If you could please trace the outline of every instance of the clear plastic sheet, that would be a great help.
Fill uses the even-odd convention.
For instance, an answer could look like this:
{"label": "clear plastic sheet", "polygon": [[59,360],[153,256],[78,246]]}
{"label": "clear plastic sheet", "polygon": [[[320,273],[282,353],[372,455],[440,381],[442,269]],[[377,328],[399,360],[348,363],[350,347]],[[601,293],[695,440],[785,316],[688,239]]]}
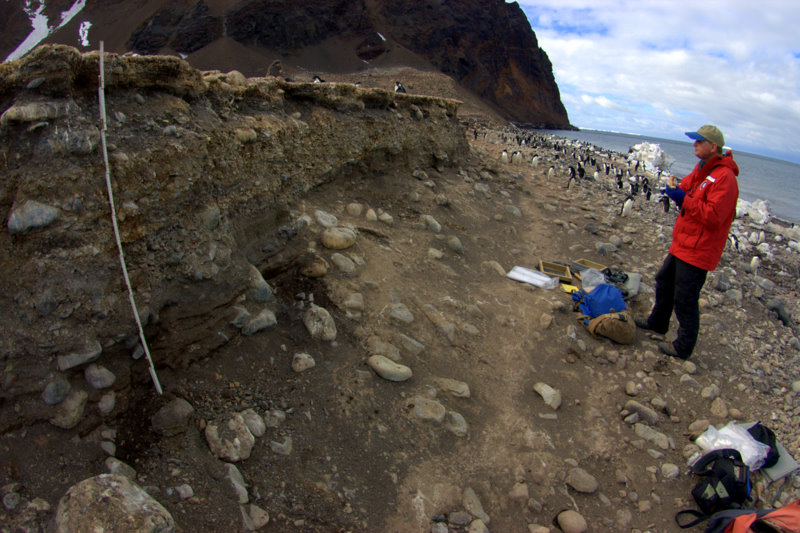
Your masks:
{"label": "clear plastic sheet", "polygon": [[581,279],[582,287],[584,291],[589,292],[593,289],[600,284],[605,283],[605,275],[601,271],[591,268],[584,270],[581,274]]}
{"label": "clear plastic sheet", "polygon": [[731,421],[723,428],[718,430],[711,424],[694,442],[703,449],[705,453],[715,450],[729,448],[737,449],[742,457],[743,462],[754,471],[761,468],[769,450],[769,446],[755,440],[750,434],[745,427]]}

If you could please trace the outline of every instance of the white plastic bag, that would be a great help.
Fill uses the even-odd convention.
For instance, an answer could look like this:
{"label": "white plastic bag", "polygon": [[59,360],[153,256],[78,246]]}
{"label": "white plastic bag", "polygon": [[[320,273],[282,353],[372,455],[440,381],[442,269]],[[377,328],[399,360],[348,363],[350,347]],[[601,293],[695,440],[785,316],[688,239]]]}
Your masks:
{"label": "white plastic bag", "polygon": [[753,471],[758,470],[763,464],[770,447],[755,440],[745,427],[737,424],[732,421],[719,431],[712,425],[694,441],[707,453],[714,450],[732,448],[739,451],[745,464]]}
{"label": "white plastic bag", "polygon": [[559,286],[559,279],[551,277],[541,272],[525,268],[526,267],[515,266],[507,275],[509,278],[546,289],[553,289]]}

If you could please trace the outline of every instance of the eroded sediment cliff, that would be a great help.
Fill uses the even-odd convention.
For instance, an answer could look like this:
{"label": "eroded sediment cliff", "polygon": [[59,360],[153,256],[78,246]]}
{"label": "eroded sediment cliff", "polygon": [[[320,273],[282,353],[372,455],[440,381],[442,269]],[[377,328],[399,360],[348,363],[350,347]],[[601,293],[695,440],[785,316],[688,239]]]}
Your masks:
{"label": "eroded sediment cliff", "polygon": [[[132,282],[157,366],[179,367],[226,342],[238,332],[230,323],[234,306],[258,283],[261,271],[287,269],[296,257],[286,245],[305,222],[292,207],[311,189],[341,176],[365,179],[390,166],[409,169],[450,166],[467,154],[467,144],[456,117],[458,102],[340,84],[294,84],[272,79],[246,78],[238,73],[202,73],[175,57],[127,57],[108,55],[105,60],[109,156],[120,230]],[[122,276],[110,218],[101,149],[98,101],[98,54],[57,46],[43,47],[18,62],[1,65],[0,90],[3,179],[0,200],[6,223],[0,233],[2,315],[0,322],[4,375],[3,398],[20,398],[17,411],[3,410],[0,429],[53,415],[39,396],[46,386],[79,372],[82,364],[100,357],[124,381],[144,363],[129,356],[141,349]]]}

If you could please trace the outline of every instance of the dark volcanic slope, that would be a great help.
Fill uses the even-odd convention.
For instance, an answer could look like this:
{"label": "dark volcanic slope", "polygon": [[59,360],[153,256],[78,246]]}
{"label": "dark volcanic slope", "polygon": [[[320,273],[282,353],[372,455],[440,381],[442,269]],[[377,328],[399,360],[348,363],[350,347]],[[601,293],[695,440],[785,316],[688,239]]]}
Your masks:
{"label": "dark volcanic slope", "polygon": [[[203,55],[202,68],[214,68],[222,71],[239,70],[249,76],[264,76],[271,59],[280,58],[286,66],[299,71],[341,72],[391,66],[405,66],[411,54],[451,77],[492,106],[505,118],[513,121],[551,127],[569,127],[569,120],[552,73],[552,66],[518,4],[494,0],[247,0],[237,2],[218,0],[112,0],[102,2],[90,1],[78,17],[48,38],[47,42],[76,45],[77,27],[83,19],[93,23],[90,35],[92,47],[103,39],[109,52],[133,51],[141,54],[180,53],[193,63],[193,55]],[[0,23],[6,26],[1,47],[12,51],[20,39],[19,32],[10,30],[27,21],[16,8],[9,8]],[[254,54],[222,54],[215,60],[202,52],[221,40],[236,41]],[[265,57],[265,62],[254,64],[252,57]]]}

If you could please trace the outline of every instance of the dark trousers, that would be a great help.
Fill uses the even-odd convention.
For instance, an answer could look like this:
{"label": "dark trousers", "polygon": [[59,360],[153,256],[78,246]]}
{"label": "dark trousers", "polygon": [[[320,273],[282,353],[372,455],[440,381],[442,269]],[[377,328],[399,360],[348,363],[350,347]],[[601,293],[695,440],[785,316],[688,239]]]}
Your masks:
{"label": "dark trousers", "polygon": [[648,318],[648,324],[651,329],[660,333],[668,332],[671,315],[674,310],[679,326],[676,340],[672,343],[678,355],[683,358],[688,358],[693,351],[698,338],[700,317],[698,302],[701,290],[706,280],[707,271],[689,264],[673,256],[669,253],[655,277],[655,304]]}

